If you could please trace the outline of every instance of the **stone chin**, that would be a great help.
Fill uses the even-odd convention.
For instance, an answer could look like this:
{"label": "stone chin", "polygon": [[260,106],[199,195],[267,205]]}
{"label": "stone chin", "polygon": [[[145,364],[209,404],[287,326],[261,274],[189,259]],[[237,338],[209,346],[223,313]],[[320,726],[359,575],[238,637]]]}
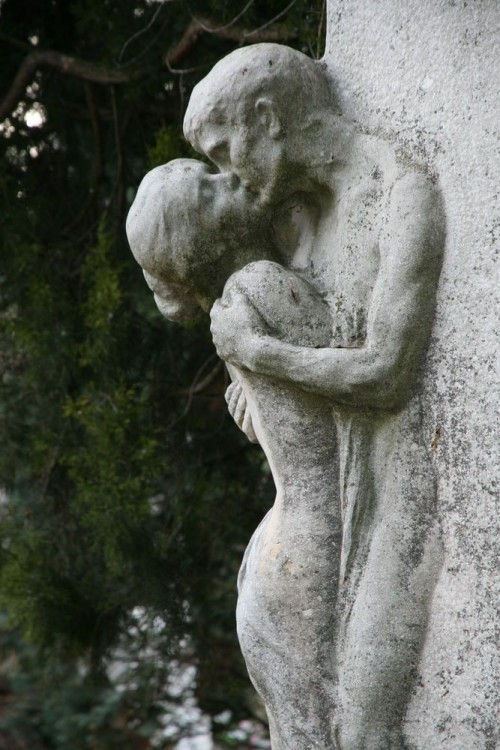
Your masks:
{"label": "stone chin", "polygon": [[167,300],[156,294],[154,296],[156,304],[162,316],[172,322],[183,324],[187,324],[196,322],[202,318],[204,314],[203,310],[195,303],[191,303],[186,301],[181,301],[183,302]]}

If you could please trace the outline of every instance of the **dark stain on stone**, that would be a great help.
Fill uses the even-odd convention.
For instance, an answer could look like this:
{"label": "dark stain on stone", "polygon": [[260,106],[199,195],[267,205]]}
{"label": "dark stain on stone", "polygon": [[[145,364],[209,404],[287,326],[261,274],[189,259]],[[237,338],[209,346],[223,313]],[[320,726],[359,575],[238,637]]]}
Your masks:
{"label": "dark stain on stone", "polygon": [[436,452],[439,446],[440,441],[441,437],[441,427],[437,426],[433,437],[430,446],[430,450],[434,453]]}

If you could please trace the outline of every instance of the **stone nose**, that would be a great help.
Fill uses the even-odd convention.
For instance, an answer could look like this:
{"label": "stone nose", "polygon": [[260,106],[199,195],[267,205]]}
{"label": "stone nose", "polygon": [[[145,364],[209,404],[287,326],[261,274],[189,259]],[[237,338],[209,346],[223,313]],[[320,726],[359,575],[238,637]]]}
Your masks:
{"label": "stone nose", "polygon": [[221,182],[223,183],[232,190],[236,190],[239,186],[241,182],[240,178],[236,173],[232,172],[219,172],[214,175],[217,182]]}

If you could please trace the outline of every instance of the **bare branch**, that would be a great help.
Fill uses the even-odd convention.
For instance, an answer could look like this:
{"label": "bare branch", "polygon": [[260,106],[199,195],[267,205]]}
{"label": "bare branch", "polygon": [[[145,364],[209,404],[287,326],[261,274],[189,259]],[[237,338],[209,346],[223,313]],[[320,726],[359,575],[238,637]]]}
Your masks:
{"label": "bare branch", "polygon": [[197,45],[204,34],[209,33],[217,37],[240,43],[250,40],[254,43],[267,42],[285,42],[297,37],[298,33],[296,29],[291,30],[282,26],[274,26],[257,30],[251,30],[231,25],[221,26],[207,19],[195,19],[189,24],[179,42],[170,50],[165,59],[165,63],[169,69],[181,62]]}
{"label": "bare branch", "polygon": [[6,95],[0,103],[0,122],[6,118],[15,108],[24,93],[26,88],[32,80],[36,71],[41,68],[48,67],[55,69],[64,74],[75,76],[84,80],[99,83],[125,83],[141,75],[143,71],[124,71],[104,68],[89,62],[54,51],[31,51],[24,59]]}
{"label": "bare branch", "polygon": [[203,27],[206,32],[211,33],[216,33],[220,31],[228,28],[234,25],[247,11],[256,0],[248,0],[247,4],[243,8],[232,20],[216,28],[210,27],[205,27],[202,21],[198,18],[198,23]]}
{"label": "bare branch", "polygon": [[10,36],[1,31],[0,32],[0,40],[12,46],[14,46],[29,52],[34,49],[33,45],[27,42]]}
{"label": "bare branch", "polygon": [[202,26],[196,21],[192,21],[184,32],[180,40],[168,53],[165,60],[167,67],[175,66],[186,57],[189,53],[198,43],[201,37],[206,33]]}
{"label": "bare branch", "polygon": [[203,379],[200,378],[207,368],[218,356],[214,353],[207,358],[199,369],[194,378],[192,383],[188,389],[178,389],[172,395],[178,396],[181,395],[188,395],[185,407],[180,416],[173,420],[168,427],[169,431],[175,425],[185,418],[190,411],[194,397],[204,392],[212,383],[223,369],[223,363],[219,360]]}
{"label": "bare branch", "polygon": [[320,22],[318,27],[315,58],[319,59],[320,55],[321,45],[324,35],[326,23],[326,0],[323,0],[320,18]]}
{"label": "bare branch", "polygon": [[[71,75],[86,81],[104,84],[117,84],[126,83],[139,77],[145,73],[142,69],[130,70],[105,68],[87,61],[51,50],[33,50],[28,53],[21,64],[8,91],[0,103],[0,122],[13,112],[37,70],[49,67],[67,75]],[[165,60],[166,65],[171,72],[175,72],[174,67],[196,47],[203,35],[209,33],[221,38],[240,43],[250,40],[255,43],[260,42],[285,42],[296,37],[298,32],[282,26],[266,26],[253,31],[232,25],[219,25],[207,19],[195,19],[187,27],[180,40],[168,53]],[[9,38],[10,43],[25,48],[24,43]]]}
{"label": "bare branch", "polygon": [[268,28],[278,20],[284,16],[295,4],[298,0],[291,0],[290,4],[283,10],[273,18],[267,22],[263,25],[252,31],[248,33],[247,37],[252,37],[252,41],[255,41],[256,35]]}
{"label": "bare branch", "polygon": [[117,62],[120,64],[124,53],[127,48],[133,41],[141,36],[148,31],[155,22],[158,16],[165,5],[165,3],[160,4],[150,20],[147,25],[132,36],[125,42],[122,48]]}
{"label": "bare branch", "polygon": [[215,32],[210,32],[216,35],[229,40],[242,43],[249,41],[252,43],[273,42],[284,42],[298,37],[298,30],[288,28],[279,25],[275,25],[267,28],[261,27],[261,29],[251,30],[237,27],[233,27]]}

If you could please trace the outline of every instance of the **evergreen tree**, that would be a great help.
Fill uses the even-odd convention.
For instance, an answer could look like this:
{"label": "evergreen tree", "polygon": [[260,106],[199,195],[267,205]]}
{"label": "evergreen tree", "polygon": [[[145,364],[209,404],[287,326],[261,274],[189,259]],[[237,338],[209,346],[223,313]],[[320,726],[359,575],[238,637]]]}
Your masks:
{"label": "evergreen tree", "polygon": [[[124,232],[125,218],[137,186],[147,170],[172,158],[193,154],[182,136],[182,119],[191,89],[217,60],[239,45],[270,39],[297,46],[315,57],[321,54],[324,0],[209,1],[89,0],[4,0],[0,5],[0,141],[4,155],[0,168],[1,217],[0,222],[0,473],[2,532],[0,571],[1,647],[6,699],[0,709],[0,747],[63,750],[150,747],[166,705],[165,684],[172,659],[198,666],[196,700],[212,715],[228,707],[236,718],[248,715],[250,688],[235,639],[235,581],[244,546],[272,499],[273,490],[260,449],[250,446],[228,417],[222,396],[228,381],[211,345],[207,322],[188,330],[169,323],[160,316],[128,248]],[[110,673],[110,659],[127,652],[129,665],[119,680]]]}

